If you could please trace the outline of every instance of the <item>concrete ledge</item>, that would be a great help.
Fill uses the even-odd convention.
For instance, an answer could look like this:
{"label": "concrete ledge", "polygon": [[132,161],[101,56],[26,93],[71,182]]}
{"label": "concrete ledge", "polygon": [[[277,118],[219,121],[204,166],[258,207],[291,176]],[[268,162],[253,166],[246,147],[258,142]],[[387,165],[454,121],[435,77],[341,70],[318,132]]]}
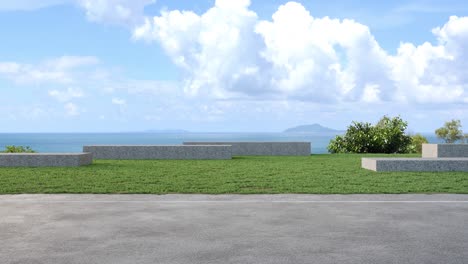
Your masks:
{"label": "concrete ledge", "polygon": [[231,159],[232,157],[231,146],[227,145],[212,146],[200,145],[195,146],[183,145],[95,145],[93,146],[84,146],[82,151],[93,153],[93,157],[96,159],[138,160],[153,159],[167,159],[180,160],[191,159],[195,160],[212,159],[216,160],[227,159]]}
{"label": "concrete ledge", "polygon": [[310,142],[183,142],[184,145],[232,145],[232,155],[237,156],[262,155],[269,156],[311,156],[311,146]]}
{"label": "concrete ledge", "polygon": [[93,158],[91,153],[0,153],[0,167],[74,167],[92,164],[92,158]]}
{"label": "concrete ledge", "polygon": [[450,157],[468,157],[468,144],[423,144],[422,147],[422,157],[427,158]]}
{"label": "concrete ledge", "polygon": [[468,172],[468,158],[362,158],[361,163],[362,168],[371,170],[376,171],[410,171],[433,172],[453,171],[457,171]]}

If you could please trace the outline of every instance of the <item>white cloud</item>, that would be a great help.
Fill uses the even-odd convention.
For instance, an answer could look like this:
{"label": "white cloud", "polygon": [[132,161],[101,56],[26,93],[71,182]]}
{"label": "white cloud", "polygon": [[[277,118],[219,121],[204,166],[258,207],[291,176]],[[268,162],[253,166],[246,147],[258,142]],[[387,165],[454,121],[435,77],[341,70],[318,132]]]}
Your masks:
{"label": "white cloud", "polygon": [[0,1],[0,11],[16,11],[14,10],[30,11],[57,5],[70,4],[75,4],[85,11],[87,17],[89,21],[111,24],[116,24],[130,26],[142,22],[145,6],[155,3],[157,0],[16,0],[12,1],[8,0]]}
{"label": "white cloud", "polygon": [[126,104],[126,100],[118,98],[112,98],[112,103],[120,106],[125,106]]}
{"label": "white cloud", "polygon": [[73,103],[69,102],[64,105],[64,110],[65,108],[66,115],[71,116],[78,116],[80,113],[77,105]]}
{"label": "white cloud", "polygon": [[[147,18],[145,23],[134,31],[134,38],[150,41],[159,41],[175,63],[186,71],[185,90],[188,95],[213,95],[222,98],[231,92],[236,93],[240,88],[249,89],[244,86],[246,78],[251,78],[253,83],[257,77],[255,73],[257,67],[256,62],[261,59],[259,54],[254,51],[256,43],[261,43],[259,36],[253,32],[257,18],[255,13],[247,9],[249,1],[216,1],[215,6],[200,16],[190,11],[163,11],[160,17]],[[262,85],[258,84],[251,88],[256,89]]]}
{"label": "white cloud", "polygon": [[76,78],[77,71],[84,67],[92,66],[98,64],[99,60],[95,57],[89,56],[63,56],[57,58],[45,60],[37,64],[27,64],[15,62],[0,62],[0,77],[4,76],[5,77],[12,80],[17,83],[21,84],[40,83],[48,82],[53,83],[72,83]]}
{"label": "white cloud", "polygon": [[[411,43],[402,43],[395,55],[388,54],[378,43],[366,25],[347,19],[315,18],[301,3],[289,2],[280,6],[270,20],[260,20],[255,12],[249,9],[250,1],[217,0],[212,8],[199,15],[191,11],[163,10],[159,16],[144,17],[144,8],[156,0],[138,0],[134,1],[120,0],[75,0],[86,12],[87,17],[92,21],[130,26],[139,24],[133,31],[133,38],[158,42],[184,73],[183,82],[185,95],[229,99],[284,100],[312,101],[326,103],[363,101],[367,102],[388,101],[392,102],[443,103],[468,101],[468,78],[464,71],[468,66],[468,17],[451,17],[445,25],[432,29],[437,41],[435,45],[428,42],[418,46]],[[95,57],[64,57],[36,65],[21,64],[14,62],[0,62],[0,74],[21,83],[42,82],[70,83],[75,79],[71,71],[81,66],[99,63]],[[25,3],[34,4],[24,0],[17,3]],[[51,0],[49,4],[58,2]]]}
{"label": "white cloud", "polygon": [[84,95],[83,91],[81,90],[82,89],[69,87],[65,90],[49,90],[48,94],[52,97],[61,102],[66,102],[71,100],[71,99],[83,97]]}
{"label": "white cloud", "polygon": [[0,74],[5,74],[3,75],[11,74],[15,74],[19,72],[21,68],[21,65],[17,63],[13,62],[0,62]]}
{"label": "white cloud", "polygon": [[[365,26],[349,20],[340,21],[327,18],[319,19],[313,18],[301,4],[291,2],[281,6],[273,16],[273,21],[259,21],[257,15],[248,9],[249,1],[226,4],[222,1],[217,1],[215,6],[199,17],[196,13],[175,11],[162,12],[161,16],[146,20],[145,24],[134,31],[134,38],[158,41],[163,46],[175,63],[185,70],[187,74],[185,90],[188,94],[194,95],[199,94],[225,98],[242,96],[280,99],[291,98],[300,100],[333,101],[342,98],[357,100],[368,83],[386,83],[389,78],[384,78],[387,67],[385,63],[386,55]],[[363,63],[373,66],[371,72],[363,67]],[[369,52],[373,55],[371,60],[367,58]],[[343,60],[350,61],[346,67]]]}
{"label": "white cloud", "polygon": [[460,18],[452,16],[444,26],[433,29],[433,32],[438,40],[438,45],[435,46],[427,42],[421,45],[417,46],[410,43],[402,43],[398,50],[398,54],[390,59],[392,66],[392,79],[395,80],[398,91],[398,97],[405,101],[428,102],[462,102],[468,98],[468,78],[466,71],[468,64],[468,17],[464,17]]}
{"label": "white cloud", "polygon": [[113,93],[118,91],[125,92],[129,94],[147,95],[164,96],[184,96],[180,89],[180,84],[176,81],[167,81],[130,79],[126,79],[120,80],[113,76],[109,76],[107,79],[108,84],[102,87],[105,91],[109,93]]}
{"label": "white cloud", "polygon": [[46,68],[47,69],[52,69],[60,71],[63,71],[80,67],[84,66],[95,65],[99,63],[99,59],[93,56],[62,56],[57,58],[46,60],[42,63],[42,67]]}
{"label": "white cloud", "polygon": [[184,72],[185,91],[187,95],[220,98],[240,98],[313,101],[318,102],[351,102],[355,101],[372,102],[384,101],[397,102],[462,102],[467,100],[468,78],[462,69],[467,69],[468,31],[468,18],[451,17],[445,25],[433,30],[439,44],[435,46],[428,43],[418,46],[408,43],[402,43],[396,55],[389,55],[377,42],[367,26],[348,19],[315,18],[299,3],[289,2],[279,7],[270,20],[259,20],[255,12],[249,10],[250,1],[219,1],[211,8],[200,16],[190,11],[162,11],[160,16],[149,18],[133,32],[133,38],[158,42],[172,59]]}
{"label": "white cloud", "polygon": [[81,7],[85,10],[87,18],[91,21],[112,24],[133,25],[142,21],[144,13],[144,7],[155,2],[155,0],[82,0],[76,0]]}
{"label": "white cloud", "polygon": [[319,101],[356,100],[361,96],[365,87],[372,84],[385,85],[388,81],[385,75],[388,70],[386,63],[386,54],[371,35],[368,27],[351,20],[342,20],[325,18],[314,18],[300,3],[290,2],[278,8],[271,21],[260,21],[255,30],[263,37],[266,47],[261,52],[263,57],[273,65],[273,84],[280,90],[298,99]]}
{"label": "white cloud", "polygon": [[125,99],[117,98],[115,97],[111,99],[112,103],[113,104],[118,106],[118,111],[119,117],[117,118],[124,118],[124,114],[126,113],[127,107],[127,103]]}
{"label": "white cloud", "polygon": [[[154,1],[94,1],[80,0],[79,5],[85,9],[88,19],[97,22],[119,24],[132,27],[135,23],[142,22],[132,31],[133,38],[159,44],[183,73],[181,81],[137,80],[127,78],[111,69],[98,69],[100,61],[95,57],[65,56],[34,63],[11,61],[0,62],[0,76],[34,92],[41,91],[62,103],[56,110],[54,105],[40,115],[47,119],[53,112],[56,117],[63,117],[64,109],[68,116],[87,115],[108,120],[124,119],[135,124],[145,119],[163,123],[177,121],[181,124],[216,124],[220,127],[235,123],[234,129],[242,127],[246,130],[270,126],[294,125],[315,118],[314,122],[340,122],[345,124],[356,118],[377,118],[384,114],[414,113],[415,119],[425,116],[437,116],[439,123],[455,114],[461,119],[466,118],[468,97],[468,17],[452,17],[444,24],[432,30],[434,38],[423,44],[401,43],[395,54],[390,54],[379,45],[368,26],[349,19],[317,18],[299,3],[290,2],[280,6],[270,19],[261,20],[256,13],[249,9],[250,1],[217,0],[212,8],[200,14],[190,11],[164,10],[156,17],[144,17],[144,6]],[[78,106],[72,101],[87,94],[87,99]],[[29,98],[23,97],[24,105]]]}
{"label": "white cloud", "polygon": [[373,103],[381,101],[379,99],[380,90],[378,85],[368,84],[364,87],[362,98],[362,102]]}
{"label": "white cloud", "polygon": [[4,1],[0,1],[0,11],[7,11],[22,10],[27,11],[34,10],[46,7],[51,6],[69,3],[73,2],[75,0],[20,0],[16,0],[12,1],[8,0],[2,0]]}

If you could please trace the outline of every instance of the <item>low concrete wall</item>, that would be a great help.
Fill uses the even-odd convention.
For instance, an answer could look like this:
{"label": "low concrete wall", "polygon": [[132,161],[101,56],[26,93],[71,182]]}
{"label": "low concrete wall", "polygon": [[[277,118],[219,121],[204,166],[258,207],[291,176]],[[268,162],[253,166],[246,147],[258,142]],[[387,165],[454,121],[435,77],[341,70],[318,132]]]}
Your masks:
{"label": "low concrete wall", "polygon": [[74,167],[91,164],[93,158],[91,153],[0,153],[0,167]]}
{"label": "low concrete wall", "polygon": [[468,158],[362,158],[361,163],[362,168],[371,170],[376,171],[411,171],[432,172],[455,171],[459,171],[468,172]]}
{"label": "low concrete wall", "polygon": [[426,158],[449,157],[468,157],[468,144],[423,144],[422,147],[422,157]]}
{"label": "low concrete wall", "polygon": [[183,142],[184,145],[232,145],[232,155],[237,156],[262,155],[269,156],[311,156],[311,146],[310,142]]}
{"label": "low concrete wall", "polygon": [[231,146],[226,145],[214,146],[206,146],[202,145],[196,146],[174,145],[96,145],[94,146],[84,146],[82,151],[93,153],[93,157],[96,159],[116,159],[120,160],[123,159],[134,160],[157,159],[171,159],[178,160],[191,159],[195,160],[212,159],[218,160],[225,159],[231,159],[232,157]]}

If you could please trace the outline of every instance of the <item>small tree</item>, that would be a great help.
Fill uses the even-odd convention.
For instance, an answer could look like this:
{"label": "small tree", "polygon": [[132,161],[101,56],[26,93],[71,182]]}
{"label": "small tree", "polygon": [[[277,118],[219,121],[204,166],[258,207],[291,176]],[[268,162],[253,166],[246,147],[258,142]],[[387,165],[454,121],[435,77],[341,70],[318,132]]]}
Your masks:
{"label": "small tree", "polygon": [[409,147],[409,152],[412,153],[422,153],[422,144],[427,143],[428,143],[428,139],[420,134],[416,134],[411,137],[412,138],[412,142],[410,146]]}
{"label": "small tree", "polygon": [[328,148],[330,153],[406,153],[410,150],[408,148],[412,142],[411,137],[405,134],[405,131],[407,127],[407,122],[404,121],[399,117],[390,118],[385,115],[374,127],[371,123],[353,122],[348,128],[345,135],[336,137],[330,141]]}
{"label": "small tree", "polygon": [[444,126],[435,130],[435,135],[436,133],[437,137],[442,139],[447,143],[454,143],[457,141],[461,141],[463,142],[465,137],[462,130],[461,129],[461,121],[459,120],[450,120],[452,121],[445,122]]}
{"label": "small tree", "polygon": [[381,137],[382,151],[384,153],[407,153],[410,145],[412,141],[411,137],[404,133],[408,124],[398,116],[399,117],[390,118],[385,116],[376,124],[377,134]]}

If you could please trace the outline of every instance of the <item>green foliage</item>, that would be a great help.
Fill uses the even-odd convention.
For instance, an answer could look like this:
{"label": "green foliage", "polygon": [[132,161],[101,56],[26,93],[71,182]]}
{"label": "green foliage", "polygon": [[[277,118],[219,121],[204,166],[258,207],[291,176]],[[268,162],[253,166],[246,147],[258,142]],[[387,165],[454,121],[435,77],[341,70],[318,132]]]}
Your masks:
{"label": "green foliage", "polygon": [[404,133],[407,127],[407,122],[403,121],[400,117],[396,117],[392,118],[385,116],[373,127],[371,123],[353,122],[348,128],[344,136],[338,136],[331,140],[328,147],[328,151],[331,153],[408,153],[412,138]]}
{"label": "green foliage", "polygon": [[390,118],[385,115],[378,123],[376,126],[376,133],[383,142],[383,153],[408,153],[408,148],[411,143],[411,137],[405,133],[408,123],[404,121],[399,117]]}
{"label": "green foliage", "polygon": [[0,152],[7,153],[33,153],[37,152],[35,151],[28,146],[16,146],[12,145],[10,146],[6,146],[4,151],[2,151]]}
{"label": "green foliage", "polygon": [[373,151],[375,146],[379,140],[375,133],[375,128],[370,123],[358,122],[353,122],[348,128],[346,134],[343,136],[336,136],[335,139],[331,140],[328,148],[329,152],[334,153],[374,153]]}
{"label": "green foliage", "polygon": [[459,141],[463,142],[465,137],[462,130],[461,129],[462,125],[460,120],[455,120],[455,119],[444,123],[444,126],[435,130],[435,135],[436,133],[437,137],[442,139],[447,143],[454,143],[458,141]]}
{"label": "green foliage", "polygon": [[420,134],[416,134],[411,137],[412,141],[412,142],[408,149],[409,153],[422,153],[422,144],[428,143],[428,141],[425,137]]}

